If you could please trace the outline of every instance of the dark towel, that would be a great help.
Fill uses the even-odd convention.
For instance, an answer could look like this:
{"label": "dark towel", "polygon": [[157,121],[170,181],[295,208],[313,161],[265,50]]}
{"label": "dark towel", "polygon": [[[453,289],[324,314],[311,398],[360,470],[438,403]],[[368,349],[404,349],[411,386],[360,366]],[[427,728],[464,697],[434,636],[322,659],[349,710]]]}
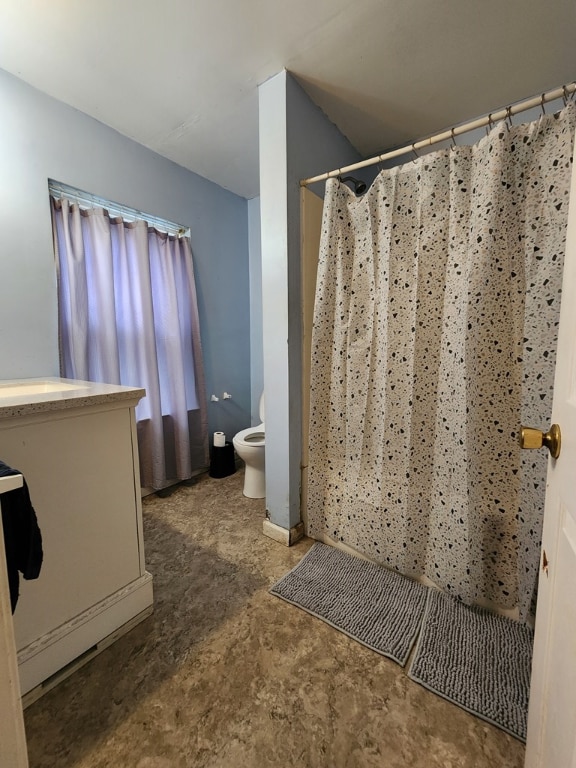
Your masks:
{"label": "dark towel", "polygon": [[[0,500],[2,508],[2,521],[4,532],[6,557],[12,613],[14,613],[19,595],[19,571],[26,580],[38,578],[43,560],[42,539],[35,512],[31,502],[28,488],[25,480],[23,487],[2,494]],[[21,473],[0,461],[0,477],[11,476]]]}

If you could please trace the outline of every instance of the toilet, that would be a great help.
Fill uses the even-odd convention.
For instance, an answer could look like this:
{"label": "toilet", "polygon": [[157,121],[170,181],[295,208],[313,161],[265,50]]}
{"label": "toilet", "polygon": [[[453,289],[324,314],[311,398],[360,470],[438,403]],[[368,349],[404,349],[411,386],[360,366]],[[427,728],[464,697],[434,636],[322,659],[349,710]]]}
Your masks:
{"label": "toilet", "polygon": [[245,463],[245,476],[243,494],[250,498],[265,498],[265,436],[264,413],[264,393],[260,396],[259,409],[259,416],[262,421],[260,425],[248,428],[237,433],[233,439],[234,448],[239,456]]}

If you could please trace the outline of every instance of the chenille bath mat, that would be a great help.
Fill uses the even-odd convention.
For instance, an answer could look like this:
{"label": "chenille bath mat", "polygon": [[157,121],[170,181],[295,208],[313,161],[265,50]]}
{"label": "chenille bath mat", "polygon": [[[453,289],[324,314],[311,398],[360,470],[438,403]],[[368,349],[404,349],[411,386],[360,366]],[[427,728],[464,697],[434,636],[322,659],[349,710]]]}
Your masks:
{"label": "chenille bath mat", "polygon": [[484,610],[464,605],[448,595],[430,589],[423,624],[413,660],[408,673],[410,678],[457,705],[506,731],[522,741],[526,740],[527,715],[530,680],[533,633],[528,626]]}
{"label": "chenille bath mat", "polygon": [[271,588],[271,593],[303,609],[370,648],[404,666],[420,629],[426,602],[427,589],[418,583],[385,568],[320,543],[315,543],[298,565]]}

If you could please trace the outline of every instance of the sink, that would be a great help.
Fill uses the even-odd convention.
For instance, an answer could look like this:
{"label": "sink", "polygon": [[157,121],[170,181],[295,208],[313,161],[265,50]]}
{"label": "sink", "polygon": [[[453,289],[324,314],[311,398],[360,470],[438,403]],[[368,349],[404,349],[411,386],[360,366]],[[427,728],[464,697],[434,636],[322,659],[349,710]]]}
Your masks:
{"label": "sink", "polygon": [[12,383],[0,385],[0,399],[51,393],[64,392],[83,389],[84,388],[76,384],[48,380],[44,381],[34,380],[36,381],[16,381]]}

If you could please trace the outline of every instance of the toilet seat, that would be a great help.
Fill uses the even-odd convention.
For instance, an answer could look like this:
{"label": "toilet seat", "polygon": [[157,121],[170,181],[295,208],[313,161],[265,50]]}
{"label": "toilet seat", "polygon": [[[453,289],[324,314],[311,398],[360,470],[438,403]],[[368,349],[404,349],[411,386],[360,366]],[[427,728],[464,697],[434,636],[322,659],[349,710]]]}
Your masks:
{"label": "toilet seat", "polygon": [[234,438],[234,443],[236,443],[250,447],[254,447],[263,446],[265,443],[265,436],[264,423],[258,426],[245,429],[237,433]]}

